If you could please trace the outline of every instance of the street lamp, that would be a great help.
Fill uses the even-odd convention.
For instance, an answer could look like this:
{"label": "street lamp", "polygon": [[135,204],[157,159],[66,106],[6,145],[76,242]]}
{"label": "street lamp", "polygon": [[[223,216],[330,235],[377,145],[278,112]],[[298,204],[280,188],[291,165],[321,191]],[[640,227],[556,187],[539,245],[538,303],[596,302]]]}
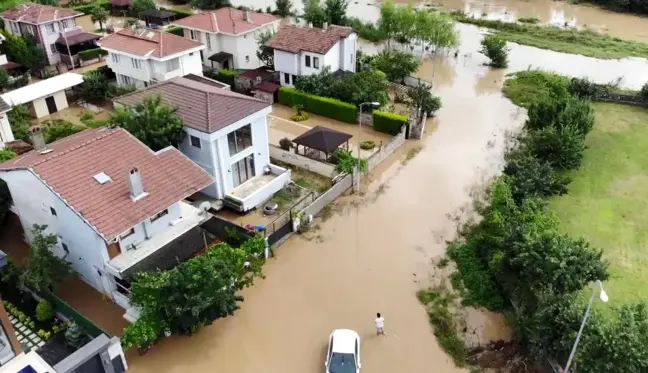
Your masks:
{"label": "street lamp", "polygon": [[563,373],[568,373],[580,340],[585,325],[588,317],[591,311],[591,307],[593,303],[596,293],[600,289],[599,297],[602,302],[606,303],[609,299],[607,294],[604,289],[600,280],[598,280],[594,283],[592,294],[590,299],[577,336],[566,365]]}
{"label": "street lamp", "polygon": [[366,105],[375,108],[379,107],[381,103],[375,102],[364,102],[359,104],[359,108],[358,131],[357,145],[358,161],[357,179],[356,186],[356,193],[359,194],[360,192],[360,183],[361,179],[360,172],[360,158],[361,160],[360,154],[361,146],[360,148],[361,141],[360,139],[361,135],[362,113],[362,108]]}

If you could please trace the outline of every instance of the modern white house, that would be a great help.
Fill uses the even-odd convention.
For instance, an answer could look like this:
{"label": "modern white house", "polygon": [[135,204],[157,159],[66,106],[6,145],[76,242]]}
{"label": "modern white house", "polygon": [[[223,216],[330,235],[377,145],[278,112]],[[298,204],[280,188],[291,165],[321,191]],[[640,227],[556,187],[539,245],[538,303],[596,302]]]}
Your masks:
{"label": "modern white house", "polygon": [[290,170],[271,164],[269,154],[267,117],[272,108],[270,103],[223,89],[208,83],[206,77],[204,82],[182,78],[176,78],[152,86],[147,89],[131,93],[113,100],[115,105],[135,106],[149,95],[160,95],[163,101],[177,109],[177,114],[183,119],[186,135],[179,145],[179,150],[213,176],[214,183],[200,191],[212,199],[222,201],[219,205],[223,204],[240,212],[245,212],[258,206],[270,198],[289,183],[291,179]]}
{"label": "modern white house", "polygon": [[256,55],[259,45],[257,38],[259,34],[267,32],[276,32],[282,19],[270,14],[247,11],[228,7],[212,11],[200,13],[175,21],[173,24],[182,28],[186,38],[198,41],[207,46],[201,54],[203,64],[215,68],[242,69],[254,69],[263,65]]}
{"label": "modern white house", "polygon": [[174,241],[210,218],[207,213],[182,200],[213,183],[213,178],[172,146],[155,152],[122,128],[89,129],[46,145],[41,128],[36,126],[29,129],[34,150],[0,164],[0,176],[8,185],[13,201],[11,209],[18,217],[25,232],[25,241],[30,242],[33,238],[32,226],[36,224],[47,226],[47,232],[58,236],[58,244],[53,250],[55,254],[68,260],[84,282],[110,297],[127,311],[131,307],[124,287],[118,285],[146,260],[163,254]]}
{"label": "modern white house", "polygon": [[68,108],[69,104],[67,99],[66,90],[83,83],[83,76],[76,73],[68,72],[48,79],[39,81],[6,93],[1,95],[0,98],[12,107],[18,105],[27,104],[32,115],[36,118],[40,118]]}
{"label": "modern white house", "polygon": [[323,28],[305,27],[294,25],[288,25],[284,27],[269,41],[268,45],[274,49],[274,57],[275,71],[279,72],[281,84],[285,86],[293,86],[297,76],[305,76],[321,72],[325,66],[329,66],[332,72],[340,71],[349,72],[355,72],[356,66],[357,33],[351,28],[334,25],[329,26],[325,23]]}
{"label": "modern white house", "polygon": [[7,142],[14,141],[14,136],[10,126],[10,123],[8,117],[8,112],[12,109],[0,96],[0,149],[4,148]]}
{"label": "modern white house", "polygon": [[[8,63],[8,61],[5,54],[0,54],[0,66],[4,65]],[[4,40],[5,42],[5,38],[1,33],[0,35],[0,44],[2,44]]]}
{"label": "modern white house", "polygon": [[177,77],[192,74],[202,76],[201,51],[206,48],[202,43],[160,30],[126,28],[99,40],[97,44],[109,53],[106,59],[108,65],[116,75],[118,84],[125,85],[132,85],[138,88],[143,88],[153,83],[164,81]]}
{"label": "modern white house", "polygon": [[69,8],[56,7],[45,5],[27,2],[0,13],[0,18],[5,22],[5,28],[10,34],[23,36],[27,34],[33,36],[37,44],[41,46],[46,53],[49,65],[55,65],[61,61],[58,44],[64,43],[66,33],[75,30],[74,34],[79,38],[89,38],[88,40],[96,38],[96,34],[86,33],[77,26],[75,18],[83,15],[83,13]]}

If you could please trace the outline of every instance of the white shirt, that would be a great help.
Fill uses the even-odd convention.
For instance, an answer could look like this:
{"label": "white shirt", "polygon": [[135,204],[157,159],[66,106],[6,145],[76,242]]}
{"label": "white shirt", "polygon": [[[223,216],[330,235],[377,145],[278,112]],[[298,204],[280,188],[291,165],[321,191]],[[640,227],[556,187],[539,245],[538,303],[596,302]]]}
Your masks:
{"label": "white shirt", "polygon": [[384,317],[379,317],[375,319],[376,327],[379,328],[384,328]]}

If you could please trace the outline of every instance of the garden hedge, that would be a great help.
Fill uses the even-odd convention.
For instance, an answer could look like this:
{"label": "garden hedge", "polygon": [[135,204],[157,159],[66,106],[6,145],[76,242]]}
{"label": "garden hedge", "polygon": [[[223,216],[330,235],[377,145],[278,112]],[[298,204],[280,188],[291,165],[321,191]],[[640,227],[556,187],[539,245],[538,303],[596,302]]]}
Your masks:
{"label": "garden hedge", "polygon": [[96,49],[91,49],[79,52],[78,55],[81,60],[85,61],[107,55],[108,53],[107,51],[100,48],[94,48]]}
{"label": "garden hedge", "polygon": [[305,111],[315,114],[324,116],[349,123],[357,124],[357,109],[355,105],[330,98],[312,95],[298,90],[294,88],[286,87],[281,87],[279,93],[279,103],[292,107],[296,105],[303,105]]}
{"label": "garden hedge", "polygon": [[161,8],[161,10],[167,11],[175,14],[176,16],[176,20],[188,17],[193,15],[195,14],[191,11],[184,10],[172,8]]}
{"label": "garden hedge", "polygon": [[90,15],[93,9],[98,6],[103,8],[109,11],[111,10],[111,6],[110,1],[104,0],[98,0],[91,3],[71,8],[76,11],[82,12],[86,15]]}
{"label": "garden hedge", "polygon": [[183,30],[181,27],[177,26],[172,26],[166,29],[167,32],[180,36],[184,36]]}
{"label": "garden hedge", "polygon": [[395,135],[399,134],[402,129],[403,125],[407,124],[408,117],[401,115],[393,113],[381,111],[373,111],[373,126],[374,130],[381,132],[387,133],[395,136]]}

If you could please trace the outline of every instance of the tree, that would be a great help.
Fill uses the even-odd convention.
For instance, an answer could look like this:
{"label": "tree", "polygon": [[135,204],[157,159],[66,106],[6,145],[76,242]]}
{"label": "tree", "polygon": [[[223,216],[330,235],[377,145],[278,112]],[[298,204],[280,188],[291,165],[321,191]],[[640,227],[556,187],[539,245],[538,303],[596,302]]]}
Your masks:
{"label": "tree", "polygon": [[274,70],[274,53],[273,48],[267,46],[270,39],[274,36],[274,32],[271,28],[267,30],[259,33],[256,37],[256,41],[259,46],[256,52],[256,54],[260,61],[269,69]]}
{"label": "tree", "polygon": [[128,11],[130,16],[135,18],[139,18],[139,13],[146,10],[157,9],[155,2],[152,0],[132,0],[129,6]]}
{"label": "tree", "polygon": [[386,90],[388,82],[384,73],[372,69],[368,69],[354,74],[350,74],[336,80],[335,78],[330,91],[336,94],[331,98],[336,98],[342,101],[358,105],[364,102],[377,102],[381,105],[385,105],[389,100],[389,96]]}
{"label": "tree", "polygon": [[9,60],[19,63],[29,70],[36,72],[42,70],[46,65],[46,56],[44,50],[37,45],[34,39],[29,33],[24,36],[12,35],[5,31],[1,31],[6,40],[2,42],[3,49],[6,53]]}
{"label": "tree", "polygon": [[67,343],[75,349],[79,349],[83,346],[89,341],[87,336],[83,327],[76,323],[77,322],[72,322],[68,328],[65,333],[65,338]]}
{"label": "tree", "polygon": [[554,168],[561,170],[575,169],[579,167],[582,161],[585,148],[584,137],[571,127],[558,128],[551,126],[533,132],[527,137],[523,138],[523,145],[536,157],[542,162],[547,162]]}
{"label": "tree", "polygon": [[305,4],[303,17],[308,23],[312,23],[312,26],[322,28],[324,23],[328,21],[328,16],[325,9],[320,4],[319,0],[308,0]]}
{"label": "tree", "polygon": [[50,143],[62,138],[72,135],[86,129],[85,126],[77,125],[71,122],[64,120],[57,119],[48,122],[44,127],[43,131],[44,139],[46,143]]}
{"label": "tree", "polygon": [[582,135],[586,135],[592,128],[594,124],[594,113],[589,102],[573,97],[541,97],[530,104],[528,111],[529,118],[525,124],[526,128],[533,131],[551,126],[561,129],[567,126],[572,128]]}
{"label": "tree", "polygon": [[132,284],[131,302],[138,307],[143,321],[129,326],[124,333],[124,345],[128,347],[133,345],[138,346],[155,341],[156,337],[166,330],[174,334],[193,334],[203,325],[209,325],[217,319],[233,315],[243,298],[236,292],[252,284],[255,278],[262,275],[261,268],[264,261],[265,239],[257,234],[236,249],[224,242],[211,247],[204,253],[178,265],[174,268],[166,271],[146,272],[138,274]]}
{"label": "tree", "polygon": [[549,163],[541,161],[528,151],[520,150],[516,150],[506,155],[506,159],[507,163],[503,172],[510,177],[510,183],[512,196],[517,203],[521,203],[524,199],[536,197],[545,197],[555,195],[561,195],[567,193],[567,187],[571,180],[569,177],[557,173]]}
{"label": "tree", "polygon": [[346,16],[348,5],[349,4],[347,0],[326,0],[325,5],[325,10],[327,17],[329,23],[335,25],[346,25]]}
{"label": "tree", "polygon": [[642,86],[640,93],[642,97],[648,97],[648,83],[644,83]]}
{"label": "tree", "polygon": [[479,52],[491,60],[490,66],[498,68],[506,68],[508,65],[508,52],[505,40],[495,35],[487,35],[481,42],[482,48]]}
{"label": "tree", "polygon": [[292,13],[291,8],[292,10],[292,4],[291,0],[276,0],[275,5],[276,3],[276,11],[279,16],[283,17],[287,17],[291,15]]}
{"label": "tree", "polygon": [[320,73],[297,77],[295,84],[295,88],[301,91],[320,96],[329,97],[335,97],[332,88],[336,78],[332,74],[329,66],[325,66]]}
{"label": "tree", "polygon": [[443,48],[454,47],[458,45],[459,37],[455,27],[455,22],[446,14],[440,12],[420,11],[414,15],[414,27],[412,30],[412,37],[420,41],[422,45],[423,49],[427,49],[426,45],[430,44],[434,46],[435,51],[439,48]]}
{"label": "tree", "polygon": [[203,9],[219,9],[225,7],[231,6],[231,4],[229,0],[191,0],[191,5],[196,8]]}
{"label": "tree", "polygon": [[383,50],[371,60],[371,66],[375,69],[383,72],[389,81],[396,82],[402,82],[405,77],[416,72],[420,65],[420,61],[412,54],[405,52],[393,50]]}
{"label": "tree", "polygon": [[8,88],[9,84],[9,76],[8,72],[4,69],[1,69],[0,67],[0,92]]}
{"label": "tree", "polygon": [[4,149],[0,149],[0,163],[2,163],[12,159],[15,158],[16,154],[14,151],[8,148],[2,148]]}
{"label": "tree", "polygon": [[31,143],[30,137],[28,132],[30,125],[30,112],[28,107],[24,104],[14,106],[8,113],[8,117],[10,124],[11,129],[13,133],[15,139],[24,141],[28,143]]}
{"label": "tree", "polygon": [[103,24],[103,22],[107,21],[109,15],[107,11],[104,7],[100,6],[95,6],[91,11],[91,19],[93,23],[98,22],[100,26],[100,29],[104,29]]}
{"label": "tree", "polygon": [[33,237],[30,246],[30,258],[21,276],[21,281],[28,287],[36,291],[47,290],[52,290],[54,286],[60,282],[66,275],[72,273],[71,264],[67,261],[54,255],[52,248],[58,244],[58,237],[53,234],[45,234],[47,226],[34,224],[32,230]]}
{"label": "tree", "polygon": [[432,87],[422,83],[417,86],[408,88],[407,94],[410,100],[412,107],[416,108],[419,113],[428,116],[432,116],[435,112],[441,108],[441,100],[439,96],[434,96],[431,92]]}
{"label": "tree", "polygon": [[160,95],[152,95],[144,98],[142,102],[132,107],[119,107],[111,116],[111,122],[124,128],[154,151],[157,151],[169,146],[177,147],[183,136],[183,124],[182,120],[176,113],[177,109],[163,103]]}
{"label": "tree", "polygon": [[91,102],[95,102],[106,98],[108,93],[108,88],[109,82],[105,75],[101,72],[97,70],[93,70],[86,73],[83,78],[83,83],[81,87],[81,94],[84,99]]}

